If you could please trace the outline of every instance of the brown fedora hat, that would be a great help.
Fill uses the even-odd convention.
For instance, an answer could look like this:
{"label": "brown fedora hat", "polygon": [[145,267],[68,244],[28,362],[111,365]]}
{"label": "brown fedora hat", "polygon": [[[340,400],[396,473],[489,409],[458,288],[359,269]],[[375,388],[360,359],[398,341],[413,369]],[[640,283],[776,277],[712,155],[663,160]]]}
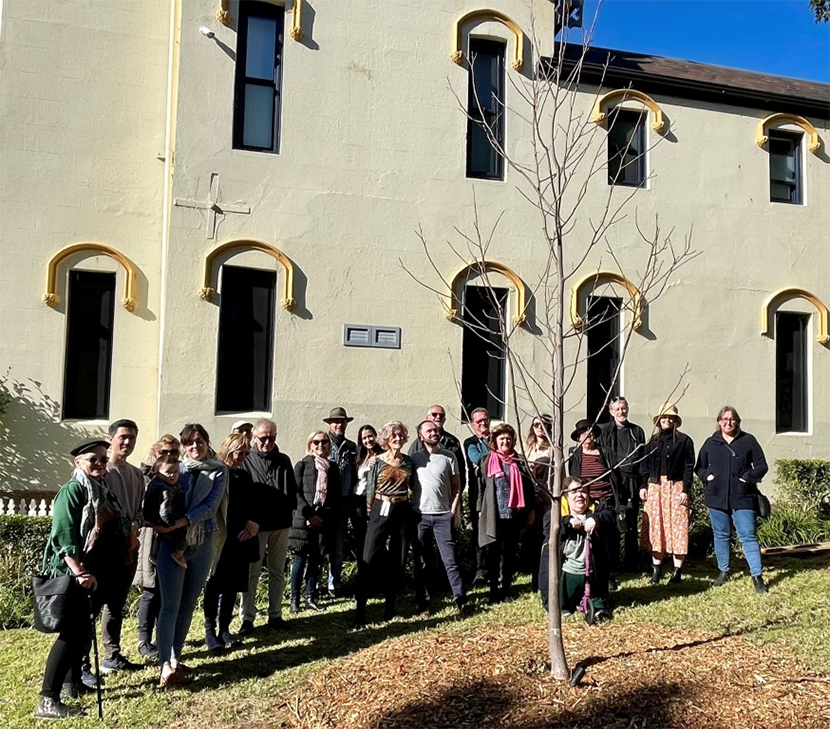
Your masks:
{"label": "brown fedora hat", "polygon": [[346,422],[350,422],[355,419],[348,416],[345,408],[341,407],[338,407],[331,409],[328,417],[323,419],[323,422],[330,423],[336,420],[345,420]]}

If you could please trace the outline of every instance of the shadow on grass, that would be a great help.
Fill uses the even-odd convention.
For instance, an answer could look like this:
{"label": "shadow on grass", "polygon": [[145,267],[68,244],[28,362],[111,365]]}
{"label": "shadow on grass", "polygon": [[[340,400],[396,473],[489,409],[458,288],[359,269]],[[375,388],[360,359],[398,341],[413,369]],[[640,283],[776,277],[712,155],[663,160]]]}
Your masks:
{"label": "shadow on grass", "polygon": [[[595,696],[591,687],[567,689],[552,701],[509,692],[503,684],[486,680],[479,680],[448,688],[437,697],[415,701],[387,713],[366,717],[365,726],[379,726],[389,729],[397,727],[429,727],[433,729],[449,729],[462,726],[499,727],[507,729],[536,729],[543,726],[552,729],[586,729],[590,727],[641,729],[656,727],[671,729],[676,726],[667,698],[691,700],[690,692],[692,687],[670,682],[658,682],[640,686],[633,690],[606,698]],[[721,724],[709,723],[710,729],[726,729]]]}

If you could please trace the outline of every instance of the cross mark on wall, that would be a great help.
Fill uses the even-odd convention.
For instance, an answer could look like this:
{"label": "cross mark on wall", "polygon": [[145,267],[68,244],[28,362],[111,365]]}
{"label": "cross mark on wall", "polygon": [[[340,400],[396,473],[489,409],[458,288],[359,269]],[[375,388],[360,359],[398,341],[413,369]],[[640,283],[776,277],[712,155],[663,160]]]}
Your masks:
{"label": "cross mark on wall", "polygon": [[249,205],[219,203],[219,173],[211,173],[209,195],[207,201],[190,200],[175,198],[174,206],[196,209],[208,210],[206,239],[212,239],[216,238],[217,214],[224,216],[229,213],[250,214],[251,210]]}

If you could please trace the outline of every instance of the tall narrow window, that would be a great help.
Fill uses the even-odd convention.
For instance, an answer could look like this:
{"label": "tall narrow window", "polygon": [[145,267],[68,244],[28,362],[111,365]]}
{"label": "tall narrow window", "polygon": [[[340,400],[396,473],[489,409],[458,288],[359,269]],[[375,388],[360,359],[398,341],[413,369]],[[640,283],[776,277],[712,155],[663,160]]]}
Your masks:
{"label": "tall narrow window", "polygon": [[608,184],[643,187],[646,179],[646,153],[645,112],[616,109],[608,115]]}
{"label": "tall narrow window", "polygon": [[467,176],[476,178],[503,179],[503,157],[497,152],[488,135],[488,128],[498,146],[503,149],[505,141],[504,114],[505,58],[506,45],[502,42],[472,38],[470,42],[470,68],[468,98],[467,159]]}
{"label": "tall narrow window", "polygon": [[68,285],[66,355],[62,418],[67,419],[108,419],[112,360],[114,308],[116,277],[115,273],[106,273],[70,270]]}
{"label": "tall narrow window", "polygon": [[770,130],[768,143],[770,166],[770,200],[774,202],[782,202],[796,204],[800,204],[802,200],[801,166],[801,146],[802,135],[798,134]]}
{"label": "tall narrow window", "polygon": [[234,119],[234,148],[279,152],[279,137],[281,94],[281,75],[284,21],[284,8],[261,2],[243,1],[240,5],[240,10],[237,53]]}
{"label": "tall narrow window", "polygon": [[616,376],[620,360],[620,313],[622,302],[619,298],[611,297],[591,296],[588,303],[587,330],[587,418],[593,421],[596,417],[600,423],[610,419],[606,403],[619,393],[619,382]]}
{"label": "tall narrow window", "polygon": [[780,312],[776,314],[775,342],[776,346],[776,432],[808,432],[808,333],[809,315],[796,313]]}
{"label": "tall narrow window", "polygon": [[222,413],[270,410],[273,354],[276,272],[224,265],[222,269],[222,280],[218,345],[216,411]]}
{"label": "tall narrow window", "polygon": [[462,348],[462,397],[464,418],[476,407],[485,407],[493,418],[504,419],[505,372],[506,368],[504,341],[501,334],[500,319],[504,314],[509,290],[502,288],[490,289],[478,286],[467,286],[465,290],[463,312],[464,329]]}

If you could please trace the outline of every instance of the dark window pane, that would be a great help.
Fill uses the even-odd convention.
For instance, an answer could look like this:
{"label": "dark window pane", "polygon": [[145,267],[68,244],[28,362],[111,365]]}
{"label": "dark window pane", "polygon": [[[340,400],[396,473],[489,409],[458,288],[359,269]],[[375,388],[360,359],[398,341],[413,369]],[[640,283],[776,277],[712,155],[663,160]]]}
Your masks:
{"label": "dark window pane", "polygon": [[476,39],[470,39],[470,74],[468,86],[467,173],[468,177],[503,179],[503,159],[491,143],[487,129],[492,134],[497,146],[503,149],[505,141],[504,122],[504,69],[505,45],[501,42]]}
{"label": "dark window pane", "polygon": [[216,413],[231,412],[266,411],[271,409],[271,393],[274,329],[274,316],[276,273],[272,272],[224,265],[222,269],[222,280],[218,343]]}
{"label": "dark window pane", "polygon": [[277,152],[279,145],[281,58],[283,39],[284,8],[263,2],[242,2],[240,6],[234,111],[233,146],[237,148]]}
{"label": "dark window pane", "polygon": [[268,149],[272,147],[273,139],[274,89],[269,86],[246,84],[245,99],[243,141],[244,146]]}
{"label": "dark window pane", "polygon": [[63,407],[63,419],[107,419],[109,415],[110,382],[111,378],[115,290],[116,274],[81,271],[70,271],[68,288],[66,356]]}
{"label": "dark window pane", "polygon": [[247,31],[246,66],[246,77],[272,81],[275,75],[276,57],[277,25],[274,18],[249,17]]}
{"label": "dark window pane", "polygon": [[504,419],[504,398],[506,365],[504,347],[499,320],[505,309],[508,291],[502,288],[489,289],[477,286],[467,286],[465,290],[463,312],[464,329],[462,348],[462,387],[463,417],[478,407],[485,407],[493,418]]}
{"label": "dark window pane", "polygon": [[[592,421],[598,417],[598,422],[607,422],[610,418],[607,406],[610,399],[619,393],[619,382],[615,377],[620,361],[620,312],[623,300],[613,297],[590,296],[588,304],[587,329],[587,418]],[[612,397],[605,400],[610,390]]]}
{"label": "dark window pane", "polygon": [[610,113],[608,119],[608,183],[614,185],[645,186],[645,113],[619,109]]}
{"label": "dark window pane", "polygon": [[776,344],[776,432],[808,432],[808,333],[809,315],[779,312],[776,316],[775,340]]}
{"label": "dark window pane", "polygon": [[800,203],[801,199],[801,135],[774,131],[770,131],[768,144],[770,168],[770,200],[775,202]]}

